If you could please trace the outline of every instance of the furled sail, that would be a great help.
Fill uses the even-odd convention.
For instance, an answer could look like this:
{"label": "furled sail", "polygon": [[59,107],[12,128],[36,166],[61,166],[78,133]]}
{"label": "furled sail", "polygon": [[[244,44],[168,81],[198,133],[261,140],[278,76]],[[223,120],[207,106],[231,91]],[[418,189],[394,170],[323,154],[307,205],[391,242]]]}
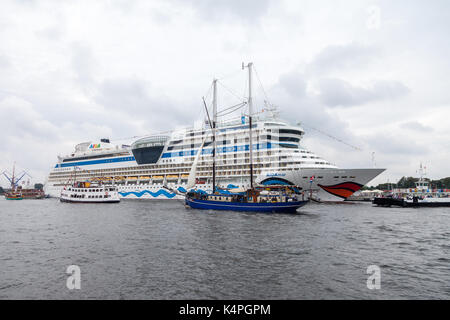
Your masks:
{"label": "furled sail", "polygon": [[208,134],[206,134],[204,139],[197,153],[193,163],[189,174],[187,183],[186,190],[188,190],[194,187],[196,183],[197,164],[201,154],[206,140],[208,136]]}

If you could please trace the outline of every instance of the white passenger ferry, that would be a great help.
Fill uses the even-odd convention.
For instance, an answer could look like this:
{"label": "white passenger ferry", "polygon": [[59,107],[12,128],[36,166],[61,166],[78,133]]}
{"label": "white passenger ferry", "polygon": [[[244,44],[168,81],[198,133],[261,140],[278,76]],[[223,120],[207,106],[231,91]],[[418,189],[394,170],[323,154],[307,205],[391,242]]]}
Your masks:
{"label": "white passenger ferry", "polygon": [[64,186],[61,192],[60,199],[61,202],[78,203],[116,203],[120,202],[120,198],[118,192],[117,187],[113,186],[106,186],[101,184],[88,182],[76,182],[68,186]]}
{"label": "white passenger ferry", "polygon": [[[310,193],[314,199],[322,201],[340,201],[344,200],[385,170],[383,169],[341,169],[303,147],[301,141],[305,132],[302,127],[278,120],[273,114],[267,119],[252,115],[252,130],[249,130],[249,117],[242,114],[238,118],[221,121],[214,120],[216,153],[215,160],[217,185],[227,190],[235,188],[249,189],[250,183],[250,154],[252,154],[254,182],[260,185],[294,185]],[[46,185],[46,193],[57,197],[74,170],[79,170],[78,177],[85,180],[100,179],[103,184],[117,186],[121,198],[133,198],[170,199],[183,197],[180,193],[187,193],[188,177],[197,154],[199,152],[196,174],[196,189],[212,193],[213,171],[213,136],[211,128],[206,121],[202,129],[193,128],[173,131],[169,134],[148,136],[136,140],[131,146],[111,144],[109,139],[103,139],[98,142],[87,142],[76,145],[74,153],[60,158],[50,173]],[[241,105],[251,104],[251,64],[249,64],[249,97]],[[250,139],[252,139],[253,153],[249,152]],[[217,100],[213,100],[213,105],[217,105]]]}

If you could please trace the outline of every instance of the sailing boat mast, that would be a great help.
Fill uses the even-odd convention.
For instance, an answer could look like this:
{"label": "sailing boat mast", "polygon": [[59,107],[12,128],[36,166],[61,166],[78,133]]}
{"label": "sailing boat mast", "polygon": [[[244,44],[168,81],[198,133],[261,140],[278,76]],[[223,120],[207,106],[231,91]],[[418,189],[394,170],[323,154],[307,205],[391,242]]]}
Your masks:
{"label": "sailing boat mast", "polygon": [[16,190],[15,185],[15,161],[13,164],[13,169],[11,181],[11,190],[14,192]]}
{"label": "sailing boat mast", "polygon": [[216,163],[215,159],[216,151],[216,138],[217,108],[217,79],[213,79],[213,121],[212,125],[213,141],[213,171],[213,187],[212,191],[214,195],[216,188]]}
{"label": "sailing boat mast", "polygon": [[[248,98],[249,114],[249,151],[250,173],[250,185],[253,190],[253,179],[254,181],[253,174],[253,149],[252,128],[252,119],[253,109],[252,88],[252,70],[253,64],[251,61],[247,66],[249,74],[248,73],[249,81],[249,94]],[[244,64],[242,66],[244,69]]]}

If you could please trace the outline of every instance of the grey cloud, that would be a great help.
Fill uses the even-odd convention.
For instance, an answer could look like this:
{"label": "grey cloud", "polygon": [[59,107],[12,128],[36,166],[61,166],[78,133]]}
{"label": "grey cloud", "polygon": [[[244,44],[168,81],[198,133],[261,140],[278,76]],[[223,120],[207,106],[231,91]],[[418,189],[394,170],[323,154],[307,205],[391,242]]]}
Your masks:
{"label": "grey cloud", "polygon": [[10,60],[4,55],[0,54],[0,68],[4,69],[7,68],[11,66]]}
{"label": "grey cloud", "polygon": [[281,76],[280,77],[279,82],[279,86],[280,86],[290,94],[291,96],[296,97],[305,97],[306,93],[307,83],[305,79],[304,75],[301,74],[297,72],[291,72],[293,73],[288,73]]}
{"label": "grey cloud", "polygon": [[380,53],[376,47],[372,46],[367,46],[356,43],[352,43],[345,45],[332,45],[325,48],[315,57],[308,67],[311,72],[326,72],[336,70],[360,67],[367,65],[377,57]]}
{"label": "grey cloud", "polygon": [[312,128],[315,128],[344,140],[348,143],[357,145],[361,142],[348,130],[348,124],[340,119],[333,117],[329,114],[324,106],[316,96],[308,93],[306,89],[308,82],[304,75],[297,72],[292,72],[280,76],[278,83],[270,90],[272,100],[277,102],[276,104],[280,106],[281,116],[293,124],[300,122],[306,131],[308,136],[317,136],[325,141],[330,146],[337,148],[343,147],[341,144],[336,144],[336,142],[324,137],[325,136]]}
{"label": "grey cloud", "polygon": [[355,86],[343,80],[335,78],[326,78],[318,80],[318,88],[320,92],[319,97],[324,104],[330,107],[342,106],[345,107],[362,105],[371,102],[382,100],[391,100],[402,96],[408,93],[409,89],[403,84],[397,81],[376,81],[368,88]]}
{"label": "grey cloud", "polygon": [[238,18],[242,22],[246,22],[251,23],[256,21],[266,13],[270,4],[270,0],[248,0],[244,1],[238,0],[217,0],[213,1],[205,0],[171,0],[183,4],[188,4],[192,7],[204,18],[211,20],[227,18]]}
{"label": "grey cloud", "polygon": [[[8,95],[0,101],[0,113],[5,116],[0,117],[0,126],[4,132],[13,132],[15,136],[24,138],[27,137],[32,137],[36,139],[41,139],[43,143],[50,137],[56,134],[57,128],[47,120],[43,119],[41,115],[34,109],[31,103],[19,97]],[[8,142],[7,136],[2,135],[1,139],[5,141],[1,144],[4,145]]]}
{"label": "grey cloud", "polygon": [[181,106],[168,97],[161,94],[151,92],[152,88],[150,84],[143,81],[137,78],[122,78],[120,79],[109,79],[104,81],[98,88],[98,93],[94,98],[97,103],[103,106],[108,110],[114,110],[119,113],[126,114],[132,118],[137,119],[146,123],[150,131],[170,129],[179,124],[184,124],[192,122],[196,116],[195,112],[190,112],[189,109],[194,107],[188,102],[184,102]]}
{"label": "grey cloud", "polygon": [[62,26],[63,25],[54,25],[49,27],[36,31],[36,35],[39,37],[44,38],[50,40],[58,40],[62,39],[63,36],[65,31],[64,30]]}
{"label": "grey cloud", "polygon": [[401,124],[400,126],[402,129],[406,129],[414,131],[423,132],[423,133],[428,132],[433,132],[434,130],[433,128],[425,125],[417,121],[409,121],[411,122],[406,122]]}
{"label": "grey cloud", "polygon": [[394,135],[386,133],[381,134],[374,135],[365,138],[370,150],[376,151],[376,153],[388,155],[399,155],[405,157],[405,163],[409,162],[408,161],[407,157],[414,155],[422,155],[426,154],[431,151],[427,146],[410,137],[403,135],[398,134],[394,136]]}
{"label": "grey cloud", "polygon": [[147,92],[145,84],[141,81],[132,78],[130,79],[109,79],[104,81],[98,88],[99,91],[97,97],[95,98],[98,103],[106,107],[122,111],[126,111],[135,113],[140,112],[147,113],[147,109],[152,108],[152,99]]}
{"label": "grey cloud", "polygon": [[77,77],[77,81],[81,86],[85,88],[92,83],[92,73],[96,65],[96,61],[91,47],[84,43],[75,43],[71,45],[71,50],[72,55],[71,58],[71,62],[72,68]]}

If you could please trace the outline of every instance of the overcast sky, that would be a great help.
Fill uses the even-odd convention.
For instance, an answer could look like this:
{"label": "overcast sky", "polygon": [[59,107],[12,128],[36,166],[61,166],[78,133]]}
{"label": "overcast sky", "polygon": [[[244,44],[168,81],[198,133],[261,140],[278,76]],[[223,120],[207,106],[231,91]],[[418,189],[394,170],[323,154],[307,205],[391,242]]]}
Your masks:
{"label": "overcast sky", "polygon": [[[27,169],[36,182],[44,180],[59,154],[68,154],[77,143],[107,137],[117,139],[193,125],[203,115],[201,98],[207,92],[213,77],[223,78],[222,84],[243,95],[245,73],[239,70],[242,62],[253,62],[271,102],[279,107],[282,117],[292,123],[301,122],[307,132],[303,145],[342,168],[373,167],[372,153],[377,166],[389,169],[372,183],[395,181],[402,176],[415,175],[421,161],[427,166],[428,177],[434,178],[450,176],[450,40],[450,2],[446,0],[418,1],[404,0],[288,1],[272,0],[154,0],[66,1],[0,0],[0,169],[10,169],[14,160],[21,169]],[[310,128],[316,128],[345,142],[341,143]]]}

